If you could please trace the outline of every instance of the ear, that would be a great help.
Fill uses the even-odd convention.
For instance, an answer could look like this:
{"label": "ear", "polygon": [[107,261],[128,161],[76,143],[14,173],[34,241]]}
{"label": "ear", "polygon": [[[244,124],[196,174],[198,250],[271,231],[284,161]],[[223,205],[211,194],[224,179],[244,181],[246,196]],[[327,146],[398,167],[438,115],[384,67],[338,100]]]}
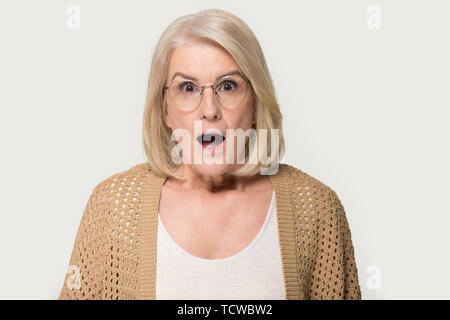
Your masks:
{"label": "ear", "polygon": [[166,120],[164,120],[167,127],[171,128],[170,121],[169,123],[168,117],[166,114],[165,119]]}
{"label": "ear", "polygon": [[164,114],[164,121],[167,127],[171,128],[171,125],[169,117],[167,113],[167,109],[165,109]]}

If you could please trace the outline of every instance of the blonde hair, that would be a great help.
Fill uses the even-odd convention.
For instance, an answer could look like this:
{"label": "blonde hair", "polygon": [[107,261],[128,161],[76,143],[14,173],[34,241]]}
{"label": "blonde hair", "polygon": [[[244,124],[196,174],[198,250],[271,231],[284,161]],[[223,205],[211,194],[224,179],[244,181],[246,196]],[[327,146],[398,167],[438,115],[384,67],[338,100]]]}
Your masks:
{"label": "blonde hair", "polygon": [[[271,77],[261,48],[257,39],[249,27],[241,19],[226,11],[218,9],[207,9],[194,14],[185,15],[174,20],[161,35],[153,54],[149,76],[143,122],[143,138],[144,150],[151,170],[157,175],[163,177],[171,176],[181,178],[175,172],[178,166],[171,160],[171,150],[178,142],[171,140],[172,130],[164,123],[164,114],[165,110],[163,89],[167,75],[170,58],[173,51],[177,48],[189,43],[193,40],[204,40],[216,43],[225,49],[234,59],[246,77],[250,81],[256,109],[256,119],[255,130],[266,129],[268,138],[266,144],[260,144],[258,134],[256,145],[258,149],[263,147],[265,154],[273,157],[271,149],[271,129],[278,129],[279,150],[277,159],[281,160],[285,152],[285,146],[282,128],[282,115],[276,99]],[[266,167],[258,161],[250,163],[248,161],[249,153],[247,140],[246,145],[246,163],[230,174],[236,176],[249,177],[259,173],[261,168]]]}

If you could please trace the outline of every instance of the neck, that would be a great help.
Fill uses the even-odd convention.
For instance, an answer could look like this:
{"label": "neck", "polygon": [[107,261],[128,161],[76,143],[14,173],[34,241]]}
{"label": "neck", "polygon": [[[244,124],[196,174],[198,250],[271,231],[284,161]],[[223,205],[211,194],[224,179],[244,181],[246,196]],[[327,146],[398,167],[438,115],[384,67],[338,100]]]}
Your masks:
{"label": "neck", "polygon": [[167,181],[167,185],[176,189],[187,191],[199,191],[207,193],[217,193],[231,190],[244,192],[249,190],[251,183],[255,182],[258,178],[257,176],[251,177],[236,177],[226,173],[217,175],[203,175],[191,169],[190,166],[186,166],[182,165],[177,171],[182,173],[183,177],[182,179],[178,179],[170,177]]}

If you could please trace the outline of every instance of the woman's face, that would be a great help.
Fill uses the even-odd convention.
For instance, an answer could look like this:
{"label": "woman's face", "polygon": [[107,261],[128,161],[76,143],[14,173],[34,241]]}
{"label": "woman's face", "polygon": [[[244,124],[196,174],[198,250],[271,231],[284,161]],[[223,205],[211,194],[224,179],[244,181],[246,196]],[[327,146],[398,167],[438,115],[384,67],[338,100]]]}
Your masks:
{"label": "woman's face", "polygon": [[[237,138],[228,136],[228,140],[234,140],[234,157],[232,163],[227,163],[226,151],[232,141],[223,141],[222,145],[214,150],[203,149],[202,145],[197,140],[198,134],[210,129],[219,130],[225,137],[227,129],[242,129],[245,133],[256,121],[256,111],[254,107],[253,91],[250,84],[247,84],[247,93],[243,101],[231,108],[222,107],[215,98],[212,87],[205,87],[201,101],[197,108],[189,111],[183,110],[177,107],[166,91],[165,96],[167,107],[164,121],[173,131],[177,129],[185,129],[189,134],[191,153],[190,162],[181,164],[187,166],[198,174],[210,176],[221,175],[233,168],[244,164],[237,164]],[[186,83],[184,88],[189,87],[190,80],[184,77],[188,76],[199,79],[195,82],[201,86],[216,83],[217,79],[223,75],[233,71],[239,71],[243,75],[242,71],[231,55],[221,47],[213,43],[205,42],[199,42],[180,47],[174,50],[168,66],[168,75],[166,81],[167,87],[173,80],[183,80],[177,83]],[[201,152],[200,161],[194,162],[194,152]],[[194,122],[201,125],[200,130],[194,128]],[[179,71],[184,76],[178,75],[173,79],[173,75]],[[217,158],[222,160],[218,165],[213,160]],[[205,158],[212,159],[206,163]]]}

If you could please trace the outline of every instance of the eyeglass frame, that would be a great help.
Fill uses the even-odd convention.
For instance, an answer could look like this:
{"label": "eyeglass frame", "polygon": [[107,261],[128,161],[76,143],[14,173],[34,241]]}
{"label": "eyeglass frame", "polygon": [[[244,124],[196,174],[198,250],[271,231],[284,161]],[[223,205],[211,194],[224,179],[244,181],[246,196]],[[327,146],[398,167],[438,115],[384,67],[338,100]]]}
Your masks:
{"label": "eyeglass frame", "polygon": [[[216,85],[223,80],[225,80],[232,76],[228,75],[220,78],[216,80],[217,81],[213,84],[206,84],[202,86],[200,86],[200,84],[194,80],[188,79],[183,79],[195,84],[195,85],[201,89],[199,95],[200,95],[200,99],[196,107],[192,108],[193,109],[189,111],[193,111],[195,110],[200,106],[203,96],[204,88],[207,87],[212,87],[214,95],[215,101],[219,103],[222,107],[229,108],[233,107],[245,100],[245,96],[246,97],[248,92],[248,88],[247,83],[251,85],[252,85],[250,80],[243,77],[239,74],[236,74],[240,77],[245,81],[246,85],[246,92],[244,98],[238,103],[230,107],[231,106],[224,106],[217,98]],[[170,89],[170,88],[173,84],[174,83],[178,81],[184,81],[181,79],[179,80],[174,80],[168,85],[170,86],[164,86],[163,88],[163,92]]]}

